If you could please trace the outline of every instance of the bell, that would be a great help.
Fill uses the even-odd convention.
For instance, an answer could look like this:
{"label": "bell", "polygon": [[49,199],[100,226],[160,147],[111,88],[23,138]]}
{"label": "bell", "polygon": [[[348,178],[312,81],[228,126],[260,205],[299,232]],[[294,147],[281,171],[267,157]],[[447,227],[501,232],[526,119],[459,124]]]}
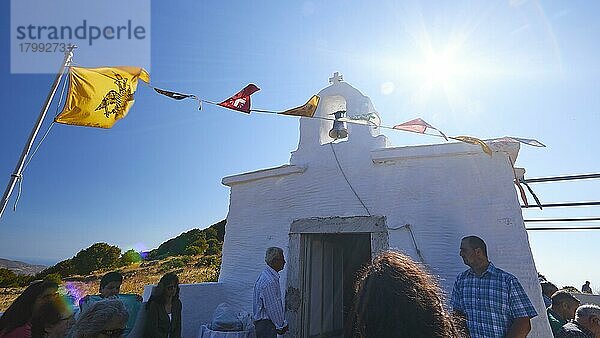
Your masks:
{"label": "bell", "polygon": [[333,127],[329,132],[329,136],[334,140],[346,138],[348,136],[347,123],[338,119],[345,117],[346,111],[342,110],[341,110],[336,112],[332,114],[336,117],[333,123]]}

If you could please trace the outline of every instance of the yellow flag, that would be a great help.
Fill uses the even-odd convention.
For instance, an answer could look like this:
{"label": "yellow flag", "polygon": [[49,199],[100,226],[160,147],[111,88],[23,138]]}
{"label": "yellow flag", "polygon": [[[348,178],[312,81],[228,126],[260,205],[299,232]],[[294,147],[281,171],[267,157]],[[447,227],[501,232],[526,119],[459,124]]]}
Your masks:
{"label": "yellow flag", "polygon": [[454,137],[449,137],[449,138],[475,145],[479,145],[481,146],[483,151],[490,156],[492,156],[492,152],[488,145],[483,141],[477,138],[468,136],[458,136]]}
{"label": "yellow flag", "polygon": [[318,95],[314,95],[302,106],[298,107],[287,110],[278,114],[281,114],[295,116],[313,117],[317,108],[320,99]]}
{"label": "yellow flag", "polygon": [[149,75],[145,69],[139,67],[123,66],[113,67],[93,68],[71,67],[69,74],[69,87],[66,102],[62,112],[55,118],[55,122],[66,124],[103,128],[110,128],[120,119],[125,117],[134,102],[134,94],[137,88],[138,78],[147,83],[150,81]]}

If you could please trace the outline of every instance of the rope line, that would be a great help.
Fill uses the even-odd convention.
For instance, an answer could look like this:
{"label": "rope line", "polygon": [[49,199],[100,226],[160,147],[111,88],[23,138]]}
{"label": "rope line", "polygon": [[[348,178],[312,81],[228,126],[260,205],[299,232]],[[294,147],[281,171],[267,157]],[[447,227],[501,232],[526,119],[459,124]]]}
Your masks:
{"label": "rope line", "polygon": [[[17,206],[22,192],[23,174],[27,168],[29,164],[36,154],[39,149],[51,130],[55,123],[53,120],[40,140],[27,160],[22,169],[21,174],[13,174],[14,177],[17,177],[18,187],[17,195],[13,207],[13,211],[16,211]],[[62,87],[58,102],[56,106],[56,110],[55,117],[58,116],[60,107],[63,99],[67,81],[63,81]],[[68,73],[68,72],[61,76],[61,81],[63,76]]]}
{"label": "rope line", "polygon": [[364,208],[369,216],[371,216],[371,214],[369,210],[357,193],[349,181],[340,163],[334,148],[333,143],[333,142],[328,143],[330,144],[334,157],[339,169],[351,190]]}
{"label": "rope line", "polygon": [[388,230],[395,230],[404,229],[404,228],[408,230],[411,236],[412,241],[415,248],[416,252],[420,259],[422,263],[425,263],[425,260],[419,248],[417,243],[412,229],[410,224],[404,224],[404,225],[393,228],[388,228]]}
{"label": "rope line", "polygon": [[[49,126],[42,138],[35,148],[25,165],[23,170],[25,170],[30,162],[33,158],[36,153],[47,136],[54,125],[55,124],[54,119],[51,124]],[[60,114],[59,110],[63,99],[67,81],[64,81],[63,84],[57,105],[56,104],[55,118]]]}
{"label": "rope line", "polygon": [[[345,119],[344,122],[354,124],[361,125],[365,125],[372,126],[376,128],[381,128],[389,130],[402,131],[406,131],[408,130],[397,129],[393,127],[382,125],[376,125],[368,120],[366,124],[359,122]],[[186,95],[190,95],[190,98],[197,100],[199,104],[199,110],[202,110],[202,103],[206,103],[214,105],[219,105],[218,102],[211,101],[203,99],[193,94],[184,94]],[[448,142],[448,138],[440,131],[435,128],[431,127],[433,129],[437,131],[443,135],[424,132],[411,132],[414,133],[436,137],[443,138]],[[281,112],[271,110],[255,109],[250,109],[250,112],[265,113],[269,114],[286,115]],[[331,121],[335,121],[335,118],[331,118],[311,116],[293,116],[296,117],[302,117],[318,119],[326,120]],[[116,79],[106,74],[101,73],[97,71],[87,68],[89,70],[114,80]],[[141,82],[151,88],[155,89],[158,87],[155,87],[142,81]],[[80,67],[84,67],[76,62],[71,62],[72,65],[76,65]]]}
{"label": "rope line", "polygon": [[421,260],[422,263],[426,263],[425,262],[424,258],[418,246],[412,229],[410,225],[411,224],[406,224],[406,227],[410,234],[415,248],[417,254]]}
{"label": "rope line", "polygon": [[[316,116],[305,116],[287,115],[277,111],[257,109],[251,109],[251,112],[280,115],[292,117],[301,117],[335,122],[337,120],[335,118],[331,118]],[[350,120],[344,120],[343,122],[349,123],[351,124],[367,126],[371,126],[375,128],[379,128],[398,131],[405,131],[391,127],[382,125],[376,126],[373,124],[366,124]],[[425,133],[417,133],[419,134],[431,136],[436,137],[443,138],[443,136],[441,135],[424,132]],[[204,102],[217,105],[219,104],[210,101],[202,100]]]}

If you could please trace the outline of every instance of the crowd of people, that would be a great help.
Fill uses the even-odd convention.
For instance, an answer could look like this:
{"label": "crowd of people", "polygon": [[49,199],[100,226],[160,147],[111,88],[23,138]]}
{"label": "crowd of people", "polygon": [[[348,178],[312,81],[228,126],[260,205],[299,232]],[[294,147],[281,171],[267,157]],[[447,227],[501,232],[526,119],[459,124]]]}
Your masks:
{"label": "crowd of people", "polygon": [[[355,295],[351,317],[352,326],[350,336],[365,338],[409,337],[414,338],[444,337],[501,338],[527,337],[531,330],[531,319],[538,315],[518,279],[513,275],[497,267],[488,259],[486,243],[476,235],[462,238],[460,245],[460,255],[468,269],[457,276],[449,303],[450,310],[445,305],[447,301],[436,279],[420,265],[404,254],[392,251],[383,252],[361,270],[355,283]],[[287,332],[289,327],[285,317],[279,282],[279,273],[286,264],[282,248],[272,247],[267,249],[265,259],[267,265],[258,278],[254,288],[253,307],[257,338],[274,338]],[[564,338],[600,338],[600,307],[593,305],[583,305],[568,292],[542,285],[550,295],[547,313],[554,336]]]}
{"label": "crowd of people", "polygon": [[[550,282],[545,280],[541,282],[542,293],[547,310],[547,315],[553,335],[556,337],[569,338],[567,337],[586,338],[600,337],[600,308],[594,305],[581,305],[580,300],[570,293],[565,290],[560,290],[557,286]],[[592,293],[588,280],[582,287],[582,293]]]}
{"label": "crowd of people", "polygon": [[[353,307],[350,317],[352,325],[346,335],[363,338],[410,337],[471,337],[475,338],[510,337],[526,337],[531,330],[531,319],[538,315],[518,279],[513,275],[495,266],[488,258],[486,242],[476,236],[466,236],[460,243],[460,256],[468,269],[457,275],[450,299],[446,299],[435,277],[428,273],[423,266],[400,252],[388,251],[382,253],[361,269],[355,281]],[[138,295],[121,295],[120,288],[124,278],[121,274],[113,271],[104,275],[100,281],[99,294],[86,296],[80,300],[78,314],[58,294],[58,284],[51,281],[36,281],[26,288],[0,318],[0,338],[59,337],[125,337],[136,327],[139,331],[129,336],[160,338],[181,338],[182,304],[179,298],[179,278],[173,273],[166,273],[154,288],[148,301],[142,305],[142,298]],[[266,249],[265,259],[266,265],[254,285],[253,306],[253,318],[257,338],[275,338],[288,332],[278,275],[286,263],[283,249],[276,247]],[[581,303],[574,295],[545,281],[540,284],[553,337],[600,338],[600,307]]]}
{"label": "crowd of people", "polygon": [[140,331],[136,336],[155,338],[181,338],[181,313],[182,305],[179,299],[179,280],[175,273],[166,273],[153,290],[148,302],[142,306],[142,298],[138,295],[121,295],[119,291],[124,277],[118,272],[114,271],[106,274],[100,280],[99,295],[88,295],[79,300],[79,310],[76,314],[71,305],[58,294],[58,284],[51,281],[37,281],[28,286],[22,293],[9,307],[0,318],[0,338],[57,338],[124,337],[133,329],[139,309],[142,320]]}

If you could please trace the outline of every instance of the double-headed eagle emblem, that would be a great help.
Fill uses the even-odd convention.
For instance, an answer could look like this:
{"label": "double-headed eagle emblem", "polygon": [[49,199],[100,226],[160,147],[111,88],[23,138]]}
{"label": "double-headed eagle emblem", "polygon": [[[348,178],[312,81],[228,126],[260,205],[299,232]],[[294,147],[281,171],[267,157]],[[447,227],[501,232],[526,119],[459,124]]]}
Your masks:
{"label": "double-headed eagle emblem", "polygon": [[133,100],[133,94],[131,90],[131,87],[128,83],[128,79],[124,78],[119,74],[114,73],[115,75],[115,79],[114,83],[118,86],[118,91],[114,90],[110,90],[103,98],[100,105],[94,110],[96,111],[104,109],[104,114],[108,119],[112,113],[117,118],[122,117],[127,107],[127,103]]}

